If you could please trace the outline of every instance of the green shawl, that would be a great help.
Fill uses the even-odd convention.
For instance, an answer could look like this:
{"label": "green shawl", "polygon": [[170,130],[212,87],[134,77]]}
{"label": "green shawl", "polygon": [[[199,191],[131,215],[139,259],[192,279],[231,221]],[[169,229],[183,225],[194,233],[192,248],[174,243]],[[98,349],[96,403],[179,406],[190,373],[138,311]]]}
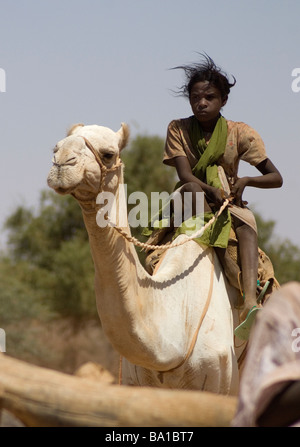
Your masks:
{"label": "green shawl", "polygon": [[[222,187],[218,174],[218,167],[217,162],[224,153],[227,139],[227,124],[225,118],[220,116],[215,127],[214,131],[208,144],[206,144],[203,131],[198,121],[194,116],[192,119],[189,134],[194,149],[199,155],[199,160],[192,170],[193,174],[202,181],[210,185],[218,188]],[[205,245],[226,248],[228,243],[231,225],[231,219],[229,211],[225,209],[215,222],[204,232],[202,236],[194,240]],[[175,237],[182,233],[192,234],[208,222],[214,214],[212,213],[204,213],[204,215],[193,217],[182,223],[176,232]],[[153,230],[162,227],[162,211],[161,209],[159,215],[154,227],[149,226],[143,230],[142,234],[146,236],[150,236]],[[174,190],[183,184],[179,181],[175,186]]]}
{"label": "green shawl", "polygon": [[[193,147],[199,155],[199,160],[192,170],[193,174],[202,181],[210,185],[218,188],[222,187],[218,174],[218,167],[217,163],[220,157],[224,154],[227,138],[227,123],[224,117],[220,116],[215,127],[209,143],[206,144],[203,131],[198,121],[194,116],[192,119],[189,134]],[[227,248],[231,225],[231,217],[228,209],[225,209],[215,222],[204,232],[202,236],[195,240],[206,245]],[[193,219],[195,231],[210,220],[214,213],[204,213],[204,216],[200,216],[194,217],[183,223],[178,229],[175,236],[181,233],[191,232],[193,228]]]}

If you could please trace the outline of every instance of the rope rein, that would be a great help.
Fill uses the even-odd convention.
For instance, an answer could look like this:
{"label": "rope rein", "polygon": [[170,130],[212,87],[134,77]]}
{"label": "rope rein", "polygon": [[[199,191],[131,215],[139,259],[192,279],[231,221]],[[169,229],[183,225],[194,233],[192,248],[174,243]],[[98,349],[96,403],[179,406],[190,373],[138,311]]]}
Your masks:
{"label": "rope rein", "polygon": [[[190,236],[187,236],[183,239],[179,241],[175,242],[175,241],[170,244],[155,245],[142,242],[133,236],[129,235],[123,228],[112,224],[108,215],[107,221],[111,228],[113,228],[123,237],[130,242],[142,249],[148,249],[153,250],[157,248],[162,249],[168,249],[177,247],[182,245],[201,236],[207,228],[209,228],[216,220],[228,205],[229,203],[229,199],[225,199],[221,207],[211,219],[199,230]],[[99,191],[100,193],[102,191],[107,173],[115,170],[119,168],[123,165],[121,160],[119,157],[116,164],[110,168],[107,168],[102,161],[98,153],[90,142],[85,137],[81,136],[85,140],[86,146],[90,149],[99,165],[101,173],[101,179]]]}
{"label": "rope rein", "polygon": [[[112,225],[111,226],[130,242],[139,247],[143,249],[149,249],[153,250],[157,248],[164,249],[168,249],[177,247],[182,245],[201,236],[207,228],[211,226],[228,205],[230,200],[226,199],[216,214],[199,230],[190,236],[187,236],[183,239],[179,241],[168,244],[155,245],[153,244],[144,243],[140,241],[134,237],[130,235],[120,227]],[[108,223],[111,223],[108,217]]]}

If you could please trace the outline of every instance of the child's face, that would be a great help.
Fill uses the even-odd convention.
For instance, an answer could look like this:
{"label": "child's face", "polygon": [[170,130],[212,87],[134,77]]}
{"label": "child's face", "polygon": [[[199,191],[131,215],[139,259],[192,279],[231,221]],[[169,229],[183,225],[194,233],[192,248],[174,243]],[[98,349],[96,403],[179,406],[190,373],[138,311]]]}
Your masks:
{"label": "child's face", "polygon": [[222,98],[219,90],[212,85],[207,81],[202,82],[198,82],[194,84],[191,90],[190,97],[189,99],[192,110],[195,116],[200,123],[207,123],[216,120],[219,115],[221,108],[227,103],[227,98]]}

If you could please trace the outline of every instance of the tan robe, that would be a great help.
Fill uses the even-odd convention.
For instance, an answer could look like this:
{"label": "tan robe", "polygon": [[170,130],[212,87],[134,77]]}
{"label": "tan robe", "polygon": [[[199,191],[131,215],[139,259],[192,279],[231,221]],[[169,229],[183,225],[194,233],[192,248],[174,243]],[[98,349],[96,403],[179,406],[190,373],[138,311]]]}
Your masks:
{"label": "tan robe", "polygon": [[[232,187],[238,178],[238,169],[240,160],[245,161],[255,166],[267,158],[265,146],[261,137],[253,128],[244,123],[227,120],[228,131],[225,152],[218,162],[218,165],[222,167],[227,181],[229,194]],[[163,162],[168,165],[175,166],[174,158],[181,156],[186,156],[192,169],[198,162],[198,157],[192,145],[189,135],[189,129],[192,117],[183,119],[174,120],[169,124],[166,141]],[[257,232],[256,222],[253,213],[247,208],[241,208],[234,205],[229,208],[231,213],[250,226]],[[225,190],[228,188],[222,181]]]}

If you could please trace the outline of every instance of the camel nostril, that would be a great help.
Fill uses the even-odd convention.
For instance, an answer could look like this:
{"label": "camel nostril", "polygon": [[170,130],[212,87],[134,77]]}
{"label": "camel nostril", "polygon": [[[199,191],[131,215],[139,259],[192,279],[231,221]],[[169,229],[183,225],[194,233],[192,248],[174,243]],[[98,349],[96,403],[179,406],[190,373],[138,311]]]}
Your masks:
{"label": "camel nostril", "polygon": [[54,165],[60,167],[68,165],[70,166],[75,165],[77,161],[75,156],[73,157],[71,157],[64,161],[62,160],[57,159],[57,158],[58,157],[54,156],[52,161]]}
{"label": "camel nostril", "polygon": [[58,166],[59,166],[59,162],[58,164],[57,161],[55,154],[52,160],[53,165]]}

